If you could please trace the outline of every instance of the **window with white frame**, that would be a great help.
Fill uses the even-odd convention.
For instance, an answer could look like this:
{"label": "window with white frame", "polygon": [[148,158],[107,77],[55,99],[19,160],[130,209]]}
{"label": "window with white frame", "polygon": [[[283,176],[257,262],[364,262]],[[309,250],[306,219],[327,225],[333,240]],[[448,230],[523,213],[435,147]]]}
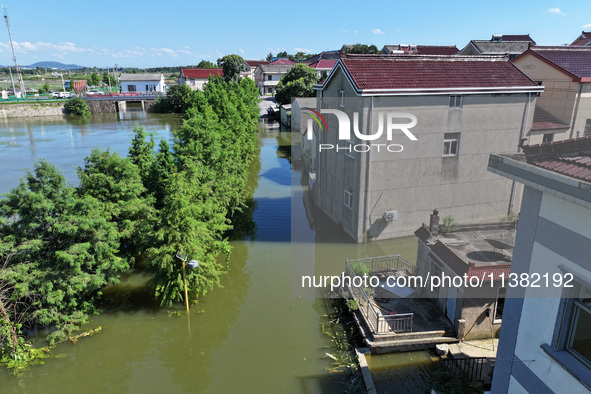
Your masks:
{"label": "window with white frame", "polygon": [[343,90],[339,91],[339,107],[343,107],[345,106],[344,101],[345,95],[345,91],[341,91]]}
{"label": "window with white frame", "polygon": [[443,156],[457,156],[459,151],[459,147],[460,133],[444,133],[443,152]]}
{"label": "window with white frame", "polygon": [[346,208],[352,209],[352,202],[353,196],[352,192],[346,189],[344,191],[344,204]]}
{"label": "window with white frame", "polygon": [[506,295],[506,288],[502,287],[497,289],[497,295],[495,304],[494,315],[494,323],[501,323]]}
{"label": "window with white frame", "polygon": [[548,133],[543,135],[543,139],[542,143],[548,143],[553,142],[554,136],[554,134],[552,133]]}
{"label": "window with white frame", "polygon": [[462,95],[451,95],[450,98],[449,103],[449,107],[454,108],[460,108],[462,107],[463,97]]}

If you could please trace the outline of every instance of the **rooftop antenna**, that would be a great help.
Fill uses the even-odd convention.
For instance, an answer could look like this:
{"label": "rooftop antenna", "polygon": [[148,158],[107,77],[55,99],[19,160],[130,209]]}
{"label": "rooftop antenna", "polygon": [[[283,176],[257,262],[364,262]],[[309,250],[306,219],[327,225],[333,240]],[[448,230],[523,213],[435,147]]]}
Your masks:
{"label": "rooftop antenna", "polygon": [[[19,84],[20,92],[21,97],[26,95],[26,92],[22,75],[20,68],[18,64],[16,56],[12,38],[11,33],[10,24],[7,11],[7,7],[3,5],[2,7],[4,10],[4,17],[5,21],[8,31],[14,62]],[[16,96],[16,92],[15,93]]]}

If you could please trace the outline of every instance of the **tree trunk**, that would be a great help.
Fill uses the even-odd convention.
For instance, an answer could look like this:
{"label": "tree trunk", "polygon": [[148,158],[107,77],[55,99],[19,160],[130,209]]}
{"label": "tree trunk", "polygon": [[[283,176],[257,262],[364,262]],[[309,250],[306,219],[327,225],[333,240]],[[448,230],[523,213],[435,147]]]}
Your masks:
{"label": "tree trunk", "polygon": [[12,324],[9,317],[4,305],[4,304],[0,298],[0,313],[6,322],[8,326],[10,329],[13,345],[13,351],[16,351],[18,347],[18,337],[15,328]]}

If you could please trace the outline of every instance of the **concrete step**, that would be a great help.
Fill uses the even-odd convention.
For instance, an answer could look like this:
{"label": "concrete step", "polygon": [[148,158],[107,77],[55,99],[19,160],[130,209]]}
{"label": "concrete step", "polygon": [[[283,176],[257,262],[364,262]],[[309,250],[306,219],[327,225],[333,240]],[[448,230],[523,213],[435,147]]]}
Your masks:
{"label": "concrete step", "polygon": [[434,336],[436,337],[414,338],[410,338],[397,340],[383,341],[378,342],[372,341],[366,338],[365,341],[370,348],[373,354],[377,354],[418,350],[433,348],[438,344],[447,343],[456,343],[460,341],[457,338],[445,336]]}

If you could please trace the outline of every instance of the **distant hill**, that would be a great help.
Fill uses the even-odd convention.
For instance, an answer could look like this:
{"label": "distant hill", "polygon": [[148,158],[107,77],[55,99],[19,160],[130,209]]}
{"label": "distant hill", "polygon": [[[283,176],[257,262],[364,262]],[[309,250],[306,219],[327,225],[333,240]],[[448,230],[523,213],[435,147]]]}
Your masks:
{"label": "distant hill", "polygon": [[59,62],[49,61],[41,61],[43,62],[39,62],[23,67],[33,68],[40,67],[48,69],[56,68],[57,69],[81,69],[85,67],[83,66],[82,66],[74,64],[64,64]]}

